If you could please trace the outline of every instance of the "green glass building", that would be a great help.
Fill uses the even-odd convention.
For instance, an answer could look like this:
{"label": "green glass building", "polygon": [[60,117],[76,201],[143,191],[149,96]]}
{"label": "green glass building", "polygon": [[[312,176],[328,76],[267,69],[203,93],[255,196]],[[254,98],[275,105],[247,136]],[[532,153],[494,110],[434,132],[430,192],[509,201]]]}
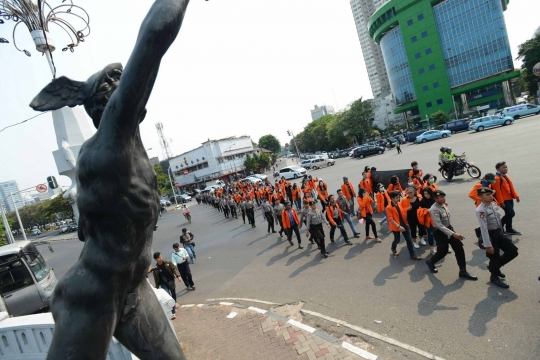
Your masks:
{"label": "green glass building", "polygon": [[368,24],[369,34],[381,47],[392,91],[396,99],[397,106],[395,113],[407,112],[408,116],[413,118],[415,123],[425,122],[430,115],[440,110],[451,114],[457,109],[462,111],[495,109],[510,105],[514,103],[509,80],[519,76],[520,72],[514,69],[503,13],[510,0],[390,0],[373,14]]}

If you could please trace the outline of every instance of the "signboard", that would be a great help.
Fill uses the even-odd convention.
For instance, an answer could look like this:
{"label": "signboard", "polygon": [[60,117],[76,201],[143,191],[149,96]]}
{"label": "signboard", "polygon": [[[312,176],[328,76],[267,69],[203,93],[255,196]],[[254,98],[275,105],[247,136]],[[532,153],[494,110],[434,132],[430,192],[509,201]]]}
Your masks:
{"label": "signboard", "polygon": [[536,76],[540,77],[540,62],[536,64],[533,68],[533,74]]}
{"label": "signboard", "polygon": [[285,147],[288,148],[289,146],[288,142],[287,144],[286,142]]}
{"label": "signboard", "polygon": [[186,168],[184,171],[184,175],[187,175],[188,174],[188,170]]}
{"label": "signboard", "polygon": [[472,101],[490,96],[497,94],[501,92],[501,89],[500,89],[496,88],[498,89],[493,89],[480,94],[469,95],[468,97],[468,101]]}
{"label": "signboard", "polygon": [[300,145],[302,142],[302,140],[297,140],[295,141],[297,145]]}
{"label": "signboard", "polygon": [[36,186],[36,191],[40,193],[45,193],[48,189],[47,185],[45,184],[40,184]]}

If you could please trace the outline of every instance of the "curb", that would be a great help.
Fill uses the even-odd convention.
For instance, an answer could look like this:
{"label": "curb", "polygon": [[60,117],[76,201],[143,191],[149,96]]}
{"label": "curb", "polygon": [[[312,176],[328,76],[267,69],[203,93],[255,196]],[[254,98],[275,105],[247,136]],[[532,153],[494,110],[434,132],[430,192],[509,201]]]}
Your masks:
{"label": "curb", "polygon": [[[233,303],[233,302],[216,301],[205,304],[189,304],[181,305],[180,308],[203,307],[208,307],[217,305],[228,306],[235,308],[244,309],[264,315],[260,319],[262,324],[263,332],[270,330],[275,330],[279,333],[277,330],[281,327],[282,333],[287,345],[294,345],[299,355],[300,354],[306,353],[310,359],[315,355],[317,357],[327,353],[332,353],[328,346],[320,349],[315,353],[313,347],[306,346],[297,338],[303,330],[312,336],[320,338],[322,340],[316,341],[318,345],[322,346],[327,343],[334,347],[334,353],[337,347],[344,348],[339,352],[346,351],[367,360],[382,360],[381,358],[348,342],[342,340],[302,323],[286,317],[260,308]],[[233,318],[238,314],[232,311],[227,318]],[[294,333],[283,329],[289,327],[293,327]],[[270,322],[266,321],[270,318]]]}

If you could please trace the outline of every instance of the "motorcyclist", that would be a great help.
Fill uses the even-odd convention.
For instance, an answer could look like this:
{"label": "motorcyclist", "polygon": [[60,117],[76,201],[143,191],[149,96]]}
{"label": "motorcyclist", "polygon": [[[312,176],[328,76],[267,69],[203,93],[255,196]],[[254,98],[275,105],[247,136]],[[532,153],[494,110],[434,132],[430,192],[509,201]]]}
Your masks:
{"label": "motorcyclist", "polygon": [[191,216],[190,211],[186,204],[182,204],[182,211],[184,216],[188,221],[191,225]]}
{"label": "motorcyclist", "polygon": [[452,179],[454,174],[454,170],[456,162],[455,159],[455,155],[450,147],[446,147],[446,154],[444,163],[445,163],[447,170],[447,174],[448,174],[447,179],[448,183],[453,181]]}
{"label": "motorcyclist", "polygon": [[445,158],[446,154],[446,146],[445,148],[444,146],[440,148],[439,161],[439,163],[438,163],[441,168],[444,167]]}

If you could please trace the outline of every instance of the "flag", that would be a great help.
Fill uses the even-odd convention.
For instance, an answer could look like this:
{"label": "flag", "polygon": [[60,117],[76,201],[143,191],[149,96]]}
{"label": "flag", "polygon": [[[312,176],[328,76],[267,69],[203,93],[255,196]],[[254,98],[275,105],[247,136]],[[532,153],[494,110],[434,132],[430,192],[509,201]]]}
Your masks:
{"label": "flag", "polygon": [[406,188],[408,183],[409,173],[410,169],[402,169],[400,170],[391,170],[381,171],[377,170],[371,172],[371,177],[374,187],[374,191],[378,191],[379,184],[382,184],[387,189],[390,182],[390,178],[395,174],[398,178],[402,188]]}

